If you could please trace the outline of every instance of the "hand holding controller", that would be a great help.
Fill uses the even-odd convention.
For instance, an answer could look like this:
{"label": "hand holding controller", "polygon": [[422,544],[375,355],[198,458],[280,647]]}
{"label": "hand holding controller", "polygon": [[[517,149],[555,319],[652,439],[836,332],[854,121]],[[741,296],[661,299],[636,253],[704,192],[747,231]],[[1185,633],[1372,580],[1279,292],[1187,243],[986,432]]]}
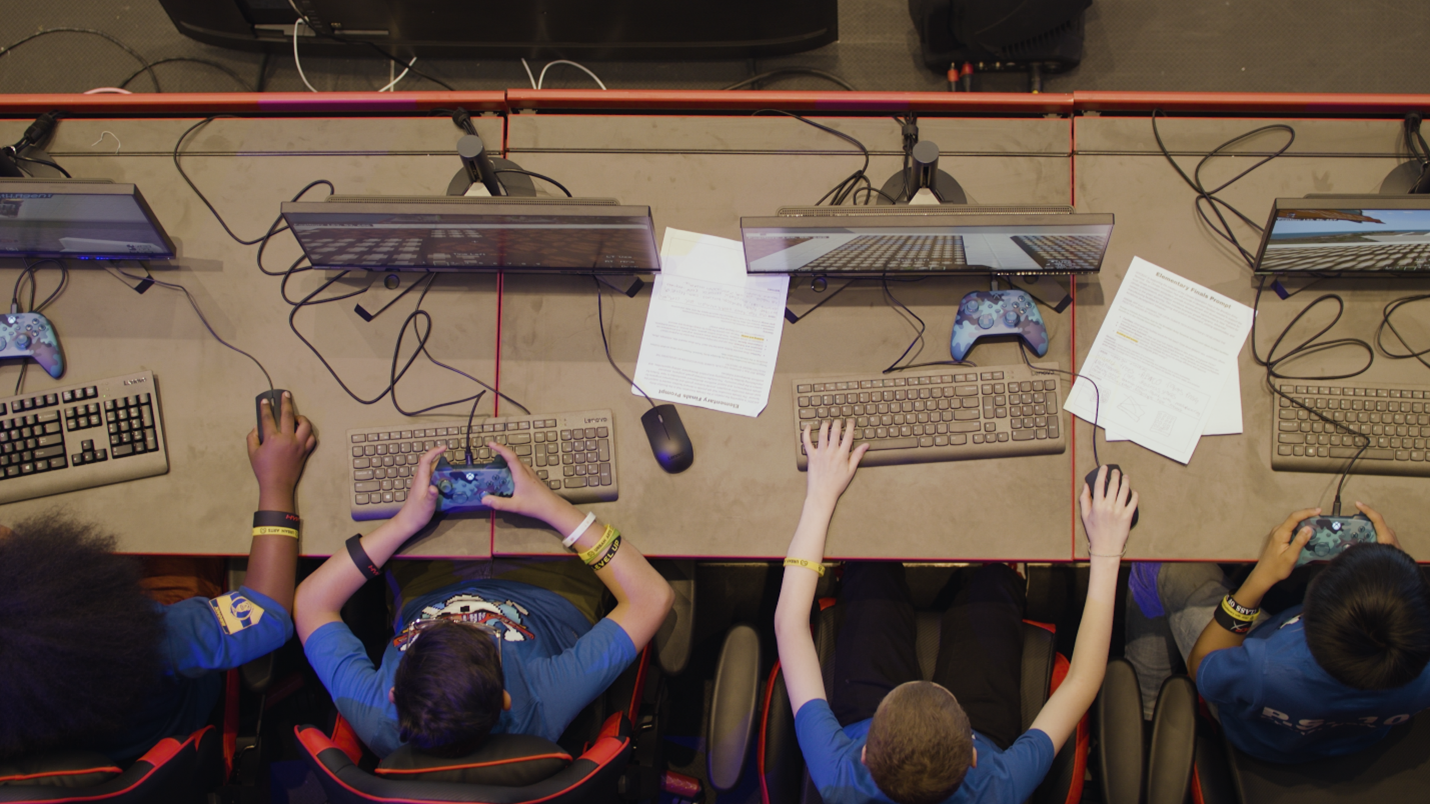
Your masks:
{"label": "hand holding controller", "polygon": [[976,341],[983,337],[999,335],[1019,335],[1038,357],[1046,356],[1049,346],[1046,328],[1033,298],[1024,290],[973,291],[964,296],[956,315],[950,346],[952,358],[963,361]]}
{"label": "hand holding controller", "polygon": [[1295,527],[1298,533],[1303,528],[1311,527],[1312,535],[1297,558],[1296,567],[1314,561],[1327,561],[1338,555],[1351,545],[1359,543],[1373,543],[1377,541],[1376,528],[1368,517],[1359,514],[1350,517],[1334,516],[1321,516],[1304,519]]}
{"label": "hand holding controller", "polygon": [[0,317],[0,358],[15,357],[30,357],[42,366],[52,378],[60,378],[64,372],[64,364],[61,350],[52,325],[46,318],[38,313],[25,313],[11,312]]}
{"label": "hand holding controller", "polygon": [[441,512],[460,512],[489,510],[490,506],[483,504],[483,498],[487,495],[510,497],[516,491],[511,471],[505,459],[499,454],[495,454],[490,461],[453,466],[442,456],[432,471],[431,484],[438,489],[437,510]]}

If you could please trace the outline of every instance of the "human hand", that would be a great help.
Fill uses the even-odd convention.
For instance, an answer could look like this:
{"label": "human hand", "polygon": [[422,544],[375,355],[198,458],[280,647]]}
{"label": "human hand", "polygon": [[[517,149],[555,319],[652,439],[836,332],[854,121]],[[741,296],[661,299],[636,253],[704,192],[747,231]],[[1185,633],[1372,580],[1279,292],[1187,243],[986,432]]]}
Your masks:
{"label": "human hand", "polygon": [[806,425],[802,436],[807,458],[807,501],[819,503],[832,509],[851,481],[870,444],[864,443],[852,448],[855,430],[852,419],[841,428],[840,421],[822,423],[819,434],[818,447],[812,440],[811,427]]}
{"label": "human hand", "polygon": [[1082,519],[1089,543],[1089,554],[1099,557],[1122,556],[1130,530],[1132,517],[1137,508],[1139,495],[1134,491],[1125,475],[1104,465],[1100,467],[1094,481],[1096,492],[1085,483],[1079,499]]}
{"label": "human hand", "polygon": [[438,489],[430,482],[434,465],[447,448],[443,446],[437,446],[427,451],[421,456],[412,477],[412,483],[406,500],[397,514],[392,517],[391,522],[409,534],[414,534],[429,523],[435,512],[439,493]]}
{"label": "human hand", "polygon": [[1403,550],[1403,548],[1399,542],[1395,531],[1388,526],[1380,513],[1358,501],[1354,503],[1359,511],[1370,519],[1374,527],[1377,537],[1377,543],[1390,545]]}
{"label": "human hand", "polygon": [[1309,526],[1296,530],[1297,524],[1308,518],[1320,515],[1322,508],[1302,509],[1292,513],[1270,533],[1262,553],[1247,582],[1254,578],[1260,583],[1262,593],[1276,583],[1287,578],[1294,569],[1301,552],[1311,538],[1314,530]]}
{"label": "human hand", "polygon": [[246,438],[251,465],[260,487],[260,510],[280,510],[294,514],[293,494],[307,458],[317,444],[310,421],[306,417],[295,415],[291,394],[284,392],[281,402],[281,411],[276,424],[267,399],[261,400],[263,439],[260,444],[258,428],[252,429]]}
{"label": "human hand", "polygon": [[489,441],[486,445],[504,458],[512,474],[514,489],[512,496],[508,497],[485,495],[481,503],[495,510],[514,513],[539,519],[550,524],[556,512],[572,505],[552,491],[530,466],[526,465],[509,447]]}

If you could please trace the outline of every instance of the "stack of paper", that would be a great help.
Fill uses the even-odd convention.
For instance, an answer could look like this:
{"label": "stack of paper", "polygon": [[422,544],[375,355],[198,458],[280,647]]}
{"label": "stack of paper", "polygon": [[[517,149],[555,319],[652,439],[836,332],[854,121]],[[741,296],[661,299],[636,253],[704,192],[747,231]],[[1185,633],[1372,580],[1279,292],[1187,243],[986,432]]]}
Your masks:
{"label": "stack of paper", "polygon": [[1190,460],[1201,436],[1242,432],[1237,360],[1254,318],[1251,308],[1139,258],[1134,258],[1065,404],[1068,411],[1105,429],[1109,440],[1126,439],[1185,464]]}
{"label": "stack of paper", "polygon": [[789,276],[747,276],[741,242],[667,228],[662,246],[662,272],[655,279],[634,380],[650,397],[754,417],[766,406],[779,351]]}

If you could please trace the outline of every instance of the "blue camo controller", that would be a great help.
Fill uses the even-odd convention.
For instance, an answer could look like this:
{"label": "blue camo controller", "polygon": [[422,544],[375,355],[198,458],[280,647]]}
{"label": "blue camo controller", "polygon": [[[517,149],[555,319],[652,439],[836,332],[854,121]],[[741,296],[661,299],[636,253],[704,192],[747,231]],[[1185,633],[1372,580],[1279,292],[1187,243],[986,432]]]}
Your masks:
{"label": "blue camo controller", "polygon": [[440,458],[431,476],[431,485],[436,486],[439,492],[437,511],[445,513],[490,510],[481,501],[487,493],[495,496],[510,497],[514,492],[514,482],[509,466],[498,453],[488,462],[452,466],[445,457]]}
{"label": "blue camo controller", "polygon": [[1308,518],[1297,525],[1295,534],[1305,527],[1312,527],[1313,533],[1297,560],[1297,567],[1313,561],[1327,561],[1338,555],[1348,547],[1358,543],[1373,543],[1378,540],[1371,520],[1361,514],[1349,517],[1328,516]]}
{"label": "blue camo controller", "polygon": [[977,340],[983,337],[1001,335],[1018,335],[1040,358],[1047,354],[1049,343],[1043,320],[1032,297],[1024,290],[973,291],[964,296],[957,312],[952,334],[950,350],[954,360],[963,361]]}

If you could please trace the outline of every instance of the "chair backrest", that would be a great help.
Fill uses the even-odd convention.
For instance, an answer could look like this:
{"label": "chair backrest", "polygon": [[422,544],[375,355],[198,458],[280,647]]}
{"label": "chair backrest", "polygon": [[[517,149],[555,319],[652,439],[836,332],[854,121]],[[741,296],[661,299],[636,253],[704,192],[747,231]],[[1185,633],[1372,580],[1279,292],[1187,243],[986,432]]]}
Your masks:
{"label": "chair backrest", "polygon": [[299,725],[295,730],[304,755],[325,789],[331,804],[375,804],[379,802],[484,802],[488,804],[521,804],[540,801],[544,804],[591,804],[613,800],[616,796],[617,784],[628,762],[631,749],[630,721],[622,711],[610,716],[589,748],[562,770],[541,781],[519,787],[403,779],[377,776],[356,766],[345,752],[316,727]]}
{"label": "chair backrest", "polygon": [[[162,740],[126,769],[92,766],[86,753],[55,754],[27,763],[34,772],[23,774],[26,778],[0,779],[0,804],[79,801],[112,804],[146,804],[150,802],[173,802],[177,804],[201,804],[209,791],[221,781],[222,757],[220,736],[212,726],[207,726],[184,739],[168,738]],[[60,776],[69,782],[85,781],[89,784],[55,784]]]}

